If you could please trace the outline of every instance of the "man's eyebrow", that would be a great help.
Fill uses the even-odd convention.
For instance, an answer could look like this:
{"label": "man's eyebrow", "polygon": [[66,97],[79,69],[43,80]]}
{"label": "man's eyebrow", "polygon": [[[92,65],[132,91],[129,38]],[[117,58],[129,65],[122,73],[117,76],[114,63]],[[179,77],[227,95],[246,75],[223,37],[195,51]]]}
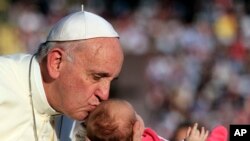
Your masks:
{"label": "man's eyebrow", "polygon": [[[95,73],[92,73],[98,75],[101,77],[110,77],[110,74],[106,72],[99,72]],[[120,76],[116,76],[116,78],[115,76],[113,80],[117,80],[119,77]]]}
{"label": "man's eyebrow", "polygon": [[[99,75],[101,77],[110,77],[110,74],[108,73],[97,73],[97,75]],[[117,75],[116,78],[115,76],[113,80],[118,80],[119,77]]]}

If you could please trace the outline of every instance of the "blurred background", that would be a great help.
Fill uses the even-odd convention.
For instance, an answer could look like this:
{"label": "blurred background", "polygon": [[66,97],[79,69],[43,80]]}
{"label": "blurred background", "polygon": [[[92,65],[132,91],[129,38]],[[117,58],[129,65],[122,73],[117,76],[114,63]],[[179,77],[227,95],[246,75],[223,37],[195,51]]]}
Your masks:
{"label": "blurred background", "polygon": [[81,0],[83,1],[75,0],[0,0],[0,55],[16,53],[34,53],[40,43],[46,41],[46,36],[52,25],[62,17],[72,12],[81,10],[81,4],[84,4],[85,11],[90,11],[102,16],[111,22],[120,35],[120,40],[125,53],[125,61],[121,75],[117,81],[112,84],[111,97],[116,97],[123,98],[131,102],[137,111],[143,118],[146,125],[152,128],[165,138],[170,139],[179,125],[187,121],[192,122],[197,122],[208,129],[212,129],[216,125],[221,124],[229,128],[230,124],[250,124],[250,0]]}

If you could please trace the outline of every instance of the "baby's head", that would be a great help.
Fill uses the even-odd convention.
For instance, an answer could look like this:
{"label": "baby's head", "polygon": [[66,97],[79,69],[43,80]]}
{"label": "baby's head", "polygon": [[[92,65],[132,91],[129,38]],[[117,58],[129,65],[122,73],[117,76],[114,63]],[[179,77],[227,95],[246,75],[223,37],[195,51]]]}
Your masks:
{"label": "baby's head", "polygon": [[136,114],[131,104],[124,100],[113,99],[111,100],[103,101],[89,116],[86,122],[87,135],[90,140],[93,141],[130,141],[132,140],[133,128],[134,123],[135,125],[136,119]]}

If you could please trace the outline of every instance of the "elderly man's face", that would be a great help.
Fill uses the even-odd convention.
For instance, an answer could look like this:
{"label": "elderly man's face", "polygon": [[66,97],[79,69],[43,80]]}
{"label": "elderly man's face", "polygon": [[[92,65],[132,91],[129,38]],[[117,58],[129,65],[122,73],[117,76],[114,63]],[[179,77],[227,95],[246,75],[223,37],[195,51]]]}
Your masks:
{"label": "elderly man's face", "polygon": [[110,85],[112,80],[116,78],[120,73],[123,61],[123,54],[118,38],[94,38],[79,43],[81,47],[77,47],[72,50],[72,61],[64,61],[60,71],[60,75],[56,81],[56,85],[58,93],[57,98],[58,100],[55,109],[77,120],[84,120],[88,115],[92,111],[93,111],[100,102],[100,100],[107,100],[109,96]]}

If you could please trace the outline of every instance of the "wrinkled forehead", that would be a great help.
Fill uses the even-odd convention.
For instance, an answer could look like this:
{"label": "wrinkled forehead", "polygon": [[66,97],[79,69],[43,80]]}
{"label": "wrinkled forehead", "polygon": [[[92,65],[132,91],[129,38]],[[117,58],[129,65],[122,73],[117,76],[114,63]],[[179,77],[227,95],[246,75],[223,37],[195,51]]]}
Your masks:
{"label": "wrinkled forehead", "polygon": [[107,38],[104,37],[100,38],[96,38],[85,40],[80,40],[75,42],[74,45],[71,45],[75,48],[75,52],[80,53],[86,54],[89,56],[93,55],[97,55],[100,53],[108,55],[109,54],[119,55],[123,57],[123,52],[118,38]]}
{"label": "wrinkled forehead", "polygon": [[113,77],[117,77],[119,74],[121,70],[124,58],[123,52],[120,46],[119,40],[116,38],[97,38],[95,39],[90,39],[80,43],[77,48],[74,49],[74,53],[77,58],[77,59],[80,64],[85,66],[85,68],[89,68],[91,70],[100,71],[108,73],[109,75]]}

